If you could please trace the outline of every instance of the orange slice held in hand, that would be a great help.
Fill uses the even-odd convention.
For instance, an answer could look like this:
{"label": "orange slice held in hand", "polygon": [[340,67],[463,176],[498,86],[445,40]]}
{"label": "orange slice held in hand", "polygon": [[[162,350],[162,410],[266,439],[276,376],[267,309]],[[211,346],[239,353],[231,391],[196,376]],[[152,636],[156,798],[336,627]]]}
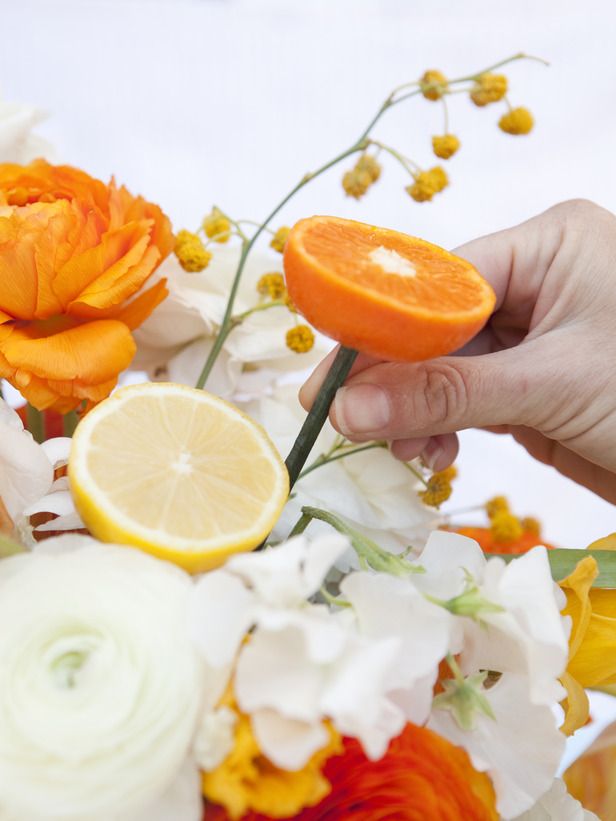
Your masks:
{"label": "orange slice held in hand", "polygon": [[298,222],[291,231],[284,250],[284,265],[290,298],[310,323],[325,334],[346,346],[374,356],[392,360],[419,361],[451,353],[469,341],[485,324],[495,306],[495,295],[491,287],[469,262],[431,243],[391,230],[336,217],[316,216]]}

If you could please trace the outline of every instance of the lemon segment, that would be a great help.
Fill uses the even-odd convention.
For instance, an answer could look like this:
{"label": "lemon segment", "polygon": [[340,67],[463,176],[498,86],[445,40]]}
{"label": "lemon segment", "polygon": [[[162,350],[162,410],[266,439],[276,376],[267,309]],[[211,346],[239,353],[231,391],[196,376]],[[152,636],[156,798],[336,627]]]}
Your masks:
{"label": "lemon segment", "polygon": [[287,499],[289,490],[287,469],[271,440],[260,426],[233,405],[204,391],[169,383],[145,383],[122,388],[91,410],[78,426],[74,434],[69,463],[70,485],[77,509],[91,533],[101,540],[134,545],[196,573],[220,565],[230,553],[254,549],[271,531]]}

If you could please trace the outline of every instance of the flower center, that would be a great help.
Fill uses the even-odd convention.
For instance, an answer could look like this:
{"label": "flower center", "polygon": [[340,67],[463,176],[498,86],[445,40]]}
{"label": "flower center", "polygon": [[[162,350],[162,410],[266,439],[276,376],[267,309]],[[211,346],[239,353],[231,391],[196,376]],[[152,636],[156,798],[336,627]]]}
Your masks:
{"label": "flower center", "polygon": [[66,635],[53,642],[48,648],[43,659],[43,664],[49,671],[52,682],[59,689],[67,690],[76,688],[79,684],[79,679],[98,648],[100,643],[100,636],[85,634],[83,635]]}
{"label": "flower center", "polygon": [[372,262],[381,267],[385,273],[395,274],[407,277],[415,277],[417,273],[416,269],[411,262],[403,257],[394,250],[380,246],[371,251],[369,255]]}

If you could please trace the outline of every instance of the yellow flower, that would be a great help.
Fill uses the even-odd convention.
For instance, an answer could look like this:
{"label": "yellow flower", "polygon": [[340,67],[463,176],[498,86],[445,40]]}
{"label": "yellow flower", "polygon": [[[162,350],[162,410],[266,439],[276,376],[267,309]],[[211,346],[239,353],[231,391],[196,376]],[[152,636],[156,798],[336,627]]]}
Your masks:
{"label": "yellow flower", "polygon": [[358,171],[367,172],[370,176],[372,182],[376,182],[379,178],[381,173],[381,166],[375,158],[368,154],[364,153],[359,158],[356,163],[355,167]]}
{"label": "yellow flower", "polygon": [[287,226],[281,226],[276,232],[272,238],[270,242],[270,247],[279,252],[279,253],[283,253],[285,244],[291,229]]}
{"label": "yellow flower", "polygon": [[566,676],[561,680],[567,691],[566,718],[563,731],[570,733],[585,723],[588,717],[588,700],[583,688],[608,686],[616,683],[616,594],[614,590],[591,587],[598,574],[598,567],[594,557],[588,556],[579,562],[573,572],[559,584],[568,601],[562,614],[572,617],[572,628],[569,640],[569,660]]}
{"label": "yellow flower", "polygon": [[181,230],[177,235],[174,251],[182,267],[188,272],[200,272],[206,268],[210,261],[212,256],[206,249],[201,240],[196,234],[186,230]]}
{"label": "yellow flower", "polygon": [[346,194],[356,199],[360,199],[365,194],[372,183],[371,175],[366,171],[361,171],[355,167],[345,173],[342,180],[342,185]]}
{"label": "yellow flower", "polygon": [[485,509],[487,514],[490,519],[497,513],[503,511],[508,512],[510,511],[508,500],[503,496],[495,496],[489,500],[485,505]]}
{"label": "yellow flower", "polygon": [[446,134],[445,135],[432,137],[432,145],[434,154],[438,157],[444,159],[448,159],[456,153],[460,146],[460,141],[454,134]]}
{"label": "yellow flower", "polygon": [[420,86],[423,96],[429,100],[435,101],[441,98],[448,89],[448,84],[447,79],[441,71],[433,69],[434,70],[427,70],[420,79]]}
{"label": "yellow flower", "polygon": [[505,96],[508,86],[507,76],[499,74],[485,73],[478,77],[472,90],[470,95],[471,99],[477,106],[482,107],[486,105],[500,100]]}
{"label": "yellow flower", "polygon": [[225,243],[231,238],[231,224],[229,219],[215,206],[210,213],[204,219],[202,225],[204,231],[207,237],[219,243]]}
{"label": "yellow flower", "polygon": [[306,325],[299,325],[289,330],[286,335],[286,344],[288,348],[297,353],[305,353],[312,349],[315,339],[312,329]]}
{"label": "yellow flower", "polygon": [[541,524],[539,520],[533,517],[526,517],[521,520],[521,524],[525,533],[529,533],[535,536],[539,537],[541,534]]}
{"label": "yellow flower", "polygon": [[491,524],[490,529],[495,542],[506,544],[507,543],[516,541],[523,535],[523,528],[519,519],[506,510],[502,510],[495,513],[491,518]]}
{"label": "yellow flower", "polygon": [[287,292],[283,274],[276,272],[263,274],[258,281],[257,286],[257,290],[259,294],[272,300],[280,300],[287,297]]}
{"label": "yellow flower", "polygon": [[437,472],[432,475],[428,481],[426,489],[419,492],[419,496],[423,503],[432,507],[438,507],[451,496],[452,491],[451,480],[451,468],[448,468],[443,471]]}
{"label": "yellow flower", "polygon": [[506,133],[513,135],[526,135],[532,130],[534,123],[532,115],[529,110],[523,107],[518,107],[510,111],[501,117],[498,124],[500,129]]}
{"label": "yellow flower", "polygon": [[415,182],[405,189],[414,200],[418,202],[430,201],[435,194],[443,190],[448,184],[448,178],[446,173],[441,166],[436,166],[426,171],[422,171],[415,175]]}
{"label": "yellow flower", "polygon": [[343,749],[339,735],[329,726],[329,743],[322,749],[316,752],[303,769],[296,771],[281,770],[262,754],[252,730],[249,717],[239,714],[235,730],[235,747],[219,767],[212,771],[202,774],[202,790],[205,797],[211,802],[222,805],[234,821],[250,811],[262,814],[270,818],[292,818],[304,808],[316,805],[330,792],[331,786],[320,770],[331,755],[342,753]]}
{"label": "yellow flower", "polygon": [[579,801],[586,810],[596,813],[597,817],[606,821],[614,821],[616,810],[616,723],[612,722],[598,737],[593,743],[564,773],[563,778],[571,795]]}

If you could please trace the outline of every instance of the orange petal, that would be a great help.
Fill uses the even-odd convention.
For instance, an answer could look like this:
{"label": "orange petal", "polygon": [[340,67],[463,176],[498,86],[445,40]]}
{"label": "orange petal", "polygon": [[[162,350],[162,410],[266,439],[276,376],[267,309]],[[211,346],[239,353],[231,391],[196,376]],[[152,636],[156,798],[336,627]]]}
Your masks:
{"label": "orange petal", "polygon": [[166,279],[161,279],[153,286],[141,294],[122,308],[114,317],[128,326],[132,331],[141,325],[158,305],[167,297],[169,292],[166,286]]}
{"label": "orange petal", "polygon": [[34,325],[24,328],[10,327],[8,335],[2,333],[8,326],[0,326],[0,350],[9,365],[14,368],[48,380],[76,380],[86,385],[95,385],[115,377],[127,367],[134,355],[136,348],[128,327],[121,322],[113,320],[100,320],[76,326],[48,336],[41,335]]}

